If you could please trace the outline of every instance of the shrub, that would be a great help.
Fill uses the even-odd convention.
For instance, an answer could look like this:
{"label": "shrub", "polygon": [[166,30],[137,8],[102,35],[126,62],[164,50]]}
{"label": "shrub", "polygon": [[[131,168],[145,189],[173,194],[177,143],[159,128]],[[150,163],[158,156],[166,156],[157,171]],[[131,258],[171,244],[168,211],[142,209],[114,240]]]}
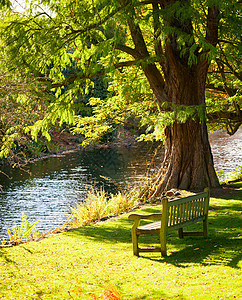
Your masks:
{"label": "shrub", "polygon": [[120,192],[115,195],[113,194],[109,195],[102,189],[96,192],[93,188],[89,191],[88,191],[86,199],[84,199],[82,203],[77,205],[76,207],[72,209],[70,225],[73,227],[77,227],[89,224],[93,222],[101,219],[104,217],[112,215],[117,215],[121,213],[129,210],[134,207],[136,203],[133,197],[129,197],[127,193]]}

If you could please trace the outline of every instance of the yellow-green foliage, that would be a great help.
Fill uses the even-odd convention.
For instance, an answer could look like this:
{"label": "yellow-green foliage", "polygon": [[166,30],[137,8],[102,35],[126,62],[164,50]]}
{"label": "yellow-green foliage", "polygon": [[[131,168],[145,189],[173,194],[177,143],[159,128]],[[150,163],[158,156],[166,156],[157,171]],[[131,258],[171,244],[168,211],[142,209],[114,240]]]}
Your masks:
{"label": "yellow-green foliage", "polygon": [[101,219],[104,215],[105,210],[107,205],[107,201],[105,193],[105,191],[101,189],[100,191],[95,192],[94,190],[88,191],[86,199],[84,200],[82,204],[78,204],[72,211],[72,214],[71,225],[75,227],[85,225],[97,220]]}
{"label": "yellow-green foliage", "polygon": [[116,215],[120,213],[125,212],[132,208],[136,203],[133,197],[129,197],[129,195],[124,193],[119,192],[116,195],[112,194],[109,196],[102,188],[98,191],[92,190],[88,191],[86,199],[84,199],[83,203],[79,204],[74,208],[72,210],[70,225],[73,227],[77,227],[89,224],[104,217],[111,215]]}
{"label": "yellow-green foliage", "polygon": [[[36,227],[36,223],[37,224],[39,220],[38,220],[33,224],[30,223],[24,213],[23,211],[22,213],[22,220],[20,225],[18,227],[16,223],[12,229],[12,232],[8,227],[7,230],[8,234],[10,243],[14,244],[18,244],[24,241],[30,241],[40,236],[40,234]],[[5,240],[3,240],[3,242],[4,244]]]}
{"label": "yellow-green foliage", "polygon": [[218,174],[220,178],[220,183],[229,183],[227,182],[232,181],[241,180],[242,178],[242,166],[239,166],[237,169],[236,167],[234,172],[232,172],[225,174],[223,170],[221,170]]}
{"label": "yellow-green foliage", "polygon": [[132,197],[127,194],[124,194],[120,192],[118,194],[114,195],[112,194],[108,202],[107,211],[107,213],[112,214],[118,214],[122,212],[125,212],[131,209],[136,203],[136,202]]}

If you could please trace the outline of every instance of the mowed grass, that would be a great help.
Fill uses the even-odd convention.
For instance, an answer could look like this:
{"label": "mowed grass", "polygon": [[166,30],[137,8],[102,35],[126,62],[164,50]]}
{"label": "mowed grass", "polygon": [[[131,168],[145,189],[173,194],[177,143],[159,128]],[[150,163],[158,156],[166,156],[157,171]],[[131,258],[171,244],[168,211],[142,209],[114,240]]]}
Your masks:
{"label": "mowed grass", "polygon": [[[223,189],[223,193],[212,192],[209,215],[209,238],[205,239],[201,237],[187,237],[180,239],[175,231],[168,236],[168,256],[164,258],[158,253],[145,253],[138,257],[133,256],[130,230],[133,222],[128,220],[128,214],[124,214],[119,218],[113,219],[55,235],[38,242],[32,242],[9,248],[0,248],[0,299],[92,299],[102,293],[106,287],[113,287],[119,291],[123,299],[241,299],[242,292],[241,269],[242,264],[241,259],[242,240],[241,235],[241,213],[242,183]],[[160,212],[161,206],[156,205],[139,210],[140,213]],[[158,237],[154,236],[146,240],[141,240],[144,244],[148,242],[153,244],[158,242]],[[200,224],[195,224],[192,229],[199,229]]]}

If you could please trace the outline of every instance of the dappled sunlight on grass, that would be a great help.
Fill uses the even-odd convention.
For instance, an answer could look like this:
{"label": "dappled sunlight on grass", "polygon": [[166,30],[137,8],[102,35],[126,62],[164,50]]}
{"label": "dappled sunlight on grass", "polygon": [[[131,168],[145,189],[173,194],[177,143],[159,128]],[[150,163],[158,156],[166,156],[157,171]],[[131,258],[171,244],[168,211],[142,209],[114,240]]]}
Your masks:
{"label": "dappled sunlight on grass", "polygon": [[[190,263],[213,264],[218,264],[231,265],[233,268],[238,266],[232,262],[239,261],[241,257],[238,250],[241,245],[240,232],[241,219],[240,204],[236,201],[231,202],[220,199],[220,200],[212,199],[209,214],[209,238],[205,239],[201,237],[186,237],[180,240],[176,231],[171,232],[168,236],[168,253],[171,248],[168,258],[169,262],[178,265]],[[92,240],[102,241],[105,243],[131,243],[131,229],[132,223],[127,219],[127,214],[110,222],[108,221],[91,226],[83,227],[66,233],[78,237],[85,236]],[[159,236],[145,236],[145,238],[141,236],[139,241],[147,246],[153,243],[159,243]],[[138,210],[142,213],[149,213],[158,212],[162,210],[161,205]],[[197,230],[201,229],[202,223],[188,227],[188,230]],[[210,256],[218,256],[218,259],[211,259]],[[149,223],[146,219],[143,223]],[[161,257],[159,261],[165,261]],[[156,256],[160,257],[160,254],[156,254]],[[229,251],[229,255],[225,254]],[[151,254],[146,255],[144,256],[150,256]]]}
{"label": "dappled sunlight on grass", "polygon": [[[2,299],[33,299],[38,298],[91,300],[92,295],[99,296],[104,294],[106,287],[113,286],[120,294],[122,299],[152,300],[169,299],[226,299],[239,298],[240,292],[239,276],[241,275],[241,257],[240,253],[241,245],[241,210],[240,201],[231,198],[227,201],[225,193],[223,198],[212,198],[210,203],[209,220],[209,236],[206,240],[202,237],[186,237],[180,240],[176,231],[169,233],[167,243],[168,257],[161,257],[159,253],[146,253],[139,257],[133,256],[132,250],[131,233],[132,221],[128,220],[128,214],[124,214],[106,221],[97,223],[54,235],[37,243],[32,242],[14,247],[0,249],[0,278],[1,276],[0,293]],[[161,205],[139,208],[140,213],[160,212]],[[152,236],[147,239],[141,238],[141,244],[150,244],[159,243],[159,236]],[[198,230],[201,224],[195,224],[187,229]]]}

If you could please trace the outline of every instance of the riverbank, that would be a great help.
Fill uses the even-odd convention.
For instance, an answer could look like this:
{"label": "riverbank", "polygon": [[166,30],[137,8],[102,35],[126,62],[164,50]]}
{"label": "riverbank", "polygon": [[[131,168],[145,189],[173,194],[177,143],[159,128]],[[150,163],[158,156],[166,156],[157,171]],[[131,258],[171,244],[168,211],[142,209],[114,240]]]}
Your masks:
{"label": "riverbank", "polygon": [[52,157],[60,157],[69,153],[82,150],[88,150],[96,148],[101,148],[108,149],[106,148],[129,147],[131,146],[134,147],[139,143],[137,140],[137,135],[133,134],[129,131],[124,129],[120,129],[117,133],[117,135],[115,139],[107,143],[96,143],[89,145],[85,147],[82,146],[83,138],[80,136],[74,136],[67,132],[57,132],[52,134],[52,141],[55,147],[54,153],[42,153],[39,157],[35,157],[29,161],[34,162],[40,159],[46,159]]}
{"label": "riverbank", "polygon": [[[159,253],[147,253],[138,258],[133,256],[130,230],[132,225],[126,214],[114,219],[54,235],[37,243],[32,242],[14,247],[0,249],[0,299],[95,299],[94,295],[99,296],[107,286],[111,286],[120,292],[122,299],[153,299],[239,299],[241,292],[241,283],[240,279],[242,263],[239,252],[241,245],[241,231],[240,227],[242,182],[231,185],[225,189],[223,195],[215,196],[216,191],[212,193],[209,215],[209,238],[205,240],[200,237],[192,237],[179,240],[175,231],[168,238],[168,257],[162,259]],[[161,210],[161,205],[145,206],[139,213],[156,212]],[[198,224],[193,226],[197,228]]]}
{"label": "riverbank", "polygon": [[[9,240],[7,229],[8,227],[11,231],[15,225],[20,226],[22,212],[24,212],[28,219],[32,224],[39,220],[37,226],[41,233],[61,226],[66,218],[66,213],[70,213],[72,209],[85,198],[87,193],[94,185],[98,191],[102,186],[107,193],[117,193],[117,187],[128,188],[131,184],[139,186],[146,177],[147,168],[154,172],[155,168],[150,167],[150,162],[154,162],[154,166],[159,166],[162,155],[162,148],[154,159],[152,147],[137,142],[132,134],[131,138],[126,132],[119,131],[118,139],[117,143],[96,145],[92,148],[80,150],[74,146],[79,147],[80,143],[75,136],[68,134],[68,138],[62,135],[56,137],[56,143],[63,144],[61,148],[64,152],[54,154],[51,159],[48,155],[26,166],[25,170],[21,169],[4,168],[4,172],[9,174],[9,178],[0,174],[0,183],[3,187],[0,194],[0,240],[4,239]],[[215,160],[215,168],[218,164],[226,166],[226,162],[230,161],[231,165],[226,167],[231,169],[234,165],[234,161],[239,165],[239,159],[234,155],[226,156],[223,148],[218,147],[221,143],[221,135],[218,140],[213,140],[212,146],[216,150],[215,157],[221,151],[224,155],[219,161]],[[230,143],[237,151],[238,157],[240,148],[236,141],[240,137],[238,136],[233,144],[230,138],[226,139],[224,145]]]}
{"label": "riverbank", "polygon": [[[62,157],[71,153],[76,152],[81,150],[104,149],[115,149],[123,147],[135,147],[140,144],[137,140],[137,135],[126,129],[122,128],[117,131],[116,136],[112,140],[104,142],[97,142],[83,147],[82,143],[84,139],[81,135],[74,135],[67,131],[53,132],[51,134],[51,140],[52,141],[48,142],[44,139],[39,139],[37,143],[33,142],[30,136],[28,140],[30,142],[25,144],[27,145],[22,145],[18,151],[14,151],[12,156],[8,159],[0,160],[0,167],[13,166],[16,168],[22,168],[23,170],[27,169],[28,165],[36,162],[40,160],[44,160],[49,158]],[[0,168],[0,172],[8,176],[8,174],[4,172],[3,173]],[[28,146],[30,145],[32,141],[34,145]]]}

